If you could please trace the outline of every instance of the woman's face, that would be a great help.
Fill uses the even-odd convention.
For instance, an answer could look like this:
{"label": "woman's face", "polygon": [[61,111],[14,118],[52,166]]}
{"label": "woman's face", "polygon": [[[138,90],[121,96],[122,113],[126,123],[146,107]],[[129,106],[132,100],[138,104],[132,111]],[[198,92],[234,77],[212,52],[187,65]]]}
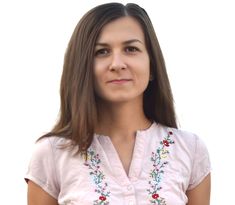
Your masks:
{"label": "woman's face", "polygon": [[105,25],[101,32],[96,44],[95,51],[94,67],[95,87],[94,87],[96,94],[100,99],[111,103],[133,101],[131,100],[143,101],[143,94],[149,82],[150,70],[150,62],[148,53],[146,48],[144,34],[140,25],[134,18],[128,17],[122,17]]}

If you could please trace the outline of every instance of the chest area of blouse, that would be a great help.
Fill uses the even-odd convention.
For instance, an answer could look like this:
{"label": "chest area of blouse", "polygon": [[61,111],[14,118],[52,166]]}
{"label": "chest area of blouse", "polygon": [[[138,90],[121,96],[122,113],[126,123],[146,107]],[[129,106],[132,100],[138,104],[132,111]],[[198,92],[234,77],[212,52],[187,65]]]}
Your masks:
{"label": "chest area of blouse", "polygon": [[[109,149],[99,149],[92,147],[88,149],[88,157],[86,161],[84,160],[82,171],[83,173],[76,182],[71,184],[70,188],[61,195],[61,204],[65,205],[67,200],[67,205],[74,204],[89,204],[97,205],[120,204],[143,204],[168,205],[175,204],[177,200],[179,205],[186,204],[187,200],[183,189],[184,183],[179,170],[175,169],[174,165],[170,163],[172,149],[175,145],[173,132],[168,131],[157,144],[153,146],[149,146],[149,149],[144,146],[144,141],[138,140],[133,151],[132,159],[130,165],[129,174],[127,174],[120,159],[119,155],[115,152],[115,148],[111,146],[105,146]],[[102,141],[102,143],[107,144],[107,142]]]}

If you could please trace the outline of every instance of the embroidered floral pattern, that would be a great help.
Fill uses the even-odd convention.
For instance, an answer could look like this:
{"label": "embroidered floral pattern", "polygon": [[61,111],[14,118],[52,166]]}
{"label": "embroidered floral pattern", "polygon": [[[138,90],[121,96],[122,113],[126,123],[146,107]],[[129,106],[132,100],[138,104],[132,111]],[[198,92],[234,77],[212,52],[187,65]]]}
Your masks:
{"label": "embroidered floral pattern", "polygon": [[171,144],[174,144],[174,142],[171,138],[171,137],[173,134],[173,132],[169,131],[167,136],[160,142],[160,146],[157,148],[155,152],[152,152],[151,160],[153,164],[153,167],[150,173],[150,178],[149,183],[150,187],[147,191],[149,195],[151,204],[156,205],[166,205],[165,199],[160,196],[159,194],[159,190],[163,189],[162,188],[160,185],[164,173],[164,169],[165,167],[168,163],[165,159],[169,153],[168,149]]}
{"label": "embroidered floral pattern", "polygon": [[89,149],[88,148],[87,155],[87,159],[85,163],[83,164],[86,166],[90,169],[90,173],[89,173],[92,178],[92,179],[96,186],[95,192],[96,192],[99,194],[99,198],[96,200],[94,200],[93,205],[108,205],[109,203],[108,198],[110,195],[110,191],[107,191],[108,184],[105,181],[105,176],[100,168],[100,165],[101,161],[99,157],[99,154],[96,154],[93,150]]}
{"label": "embroidered floral pattern", "polygon": [[[147,191],[149,196],[149,200],[152,205],[166,205],[165,199],[161,196],[159,192],[162,188],[160,185],[162,178],[164,174],[164,169],[168,163],[166,159],[169,153],[169,147],[175,142],[171,138],[174,132],[169,131],[164,139],[160,142],[160,146],[152,154],[150,159],[152,163],[152,168],[150,172],[150,179],[148,183],[150,188],[147,189]],[[96,186],[95,192],[99,194],[98,199],[93,201],[93,205],[110,205],[109,198],[111,192],[107,190],[109,184],[105,180],[105,176],[100,167],[101,161],[98,154],[96,154],[90,147],[87,152],[87,158],[83,165],[88,167],[90,171],[89,173],[92,179]]]}

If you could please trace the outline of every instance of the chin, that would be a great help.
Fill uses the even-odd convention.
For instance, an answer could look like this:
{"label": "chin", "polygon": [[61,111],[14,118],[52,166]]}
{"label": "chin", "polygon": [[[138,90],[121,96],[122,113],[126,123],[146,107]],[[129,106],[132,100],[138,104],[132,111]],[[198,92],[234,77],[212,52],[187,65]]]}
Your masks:
{"label": "chin", "polygon": [[106,99],[106,102],[115,103],[124,103],[133,102],[142,101],[142,96],[138,96],[124,95],[126,96],[122,95],[118,95],[120,96],[111,97],[113,98]]}

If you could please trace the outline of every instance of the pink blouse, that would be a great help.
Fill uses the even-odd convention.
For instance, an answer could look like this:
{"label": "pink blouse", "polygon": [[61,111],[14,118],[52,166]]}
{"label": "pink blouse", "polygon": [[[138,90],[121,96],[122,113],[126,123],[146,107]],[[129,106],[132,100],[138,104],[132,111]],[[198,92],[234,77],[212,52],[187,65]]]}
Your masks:
{"label": "pink blouse", "polygon": [[59,205],[164,205],[185,205],[188,199],[185,192],[197,186],[210,172],[210,164],[208,152],[206,147],[202,140],[197,136],[191,133],[163,126],[159,124],[154,123],[147,130],[137,131],[135,145],[128,176],[122,165],[118,155],[109,137],[95,134],[93,142],[88,151],[88,157],[87,161],[81,155],[75,155],[77,149],[73,148],[61,148],[61,146],[69,140],[56,137],[46,138],[36,143],[34,150],[25,179],[30,179],[41,187],[49,194],[58,200]]}

